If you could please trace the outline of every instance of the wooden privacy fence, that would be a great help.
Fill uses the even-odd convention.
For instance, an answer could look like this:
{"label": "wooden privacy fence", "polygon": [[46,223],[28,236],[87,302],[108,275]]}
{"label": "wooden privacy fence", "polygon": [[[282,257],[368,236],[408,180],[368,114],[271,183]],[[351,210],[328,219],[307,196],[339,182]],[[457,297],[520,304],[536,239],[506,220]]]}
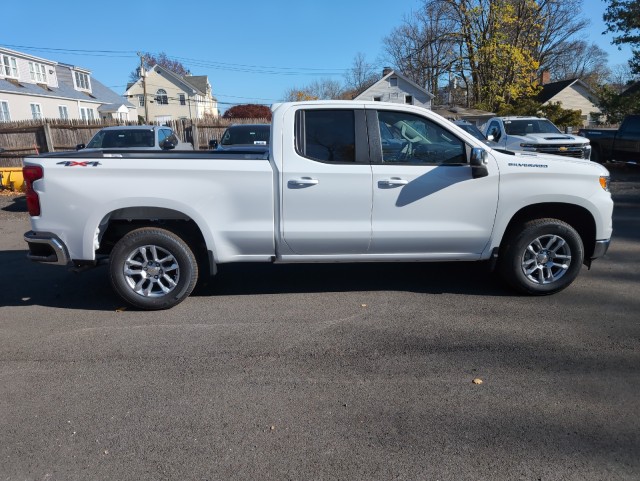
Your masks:
{"label": "wooden privacy fence", "polygon": [[[125,122],[113,120],[86,121],[78,120],[44,119],[38,120],[0,123],[0,167],[20,167],[25,156],[41,153],[75,150],[77,145],[82,143],[86,144],[98,130],[105,127],[119,125],[138,125],[138,122]],[[165,124],[172,128],[178,137],[184,142],[192,143],[197,150],[208,150],[209,141],[215,139],[219,141],[225,129],[230,125],[234,124],[269,123],[268,119],[234,119],[212,118],[193,120],[172,120]]]}

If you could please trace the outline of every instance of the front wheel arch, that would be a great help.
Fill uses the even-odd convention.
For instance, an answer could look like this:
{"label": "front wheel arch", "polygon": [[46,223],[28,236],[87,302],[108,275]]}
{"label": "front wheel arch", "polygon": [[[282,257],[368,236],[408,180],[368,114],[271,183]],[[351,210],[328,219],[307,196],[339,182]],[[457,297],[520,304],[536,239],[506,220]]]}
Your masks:
{"label": "front wheel arch", "polygon": [[560,203],[541,203],[527,206],[523,208],[512,217],[503,234],[499,250],[499,255],[503,254],[505,242],[514,232],[521,230],[523,225],[530,221],[547,218],[557,219],[568,224],[577,231],[583,243],[585,256],[585,263],[589,262],[594,251],[596,238],[596,224],[593,215],[585,208],[574,204]]}

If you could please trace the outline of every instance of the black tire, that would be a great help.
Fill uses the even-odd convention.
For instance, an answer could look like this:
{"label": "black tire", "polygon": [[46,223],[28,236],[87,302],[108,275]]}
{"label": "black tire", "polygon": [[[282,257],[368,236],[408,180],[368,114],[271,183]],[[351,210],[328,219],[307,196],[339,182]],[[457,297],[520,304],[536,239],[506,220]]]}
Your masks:
{"label": "black tire", "polygon": [[581,269],[584,258],[584,249],[581,237],[573,227],[566,223],[557,219],[547,218],[529,221],[508,235],[502,247],[499,259],[499,271],[504,280],[513,288],[522,293],[533,295],[546,295],[555,293],[567,287],[575,280]]}
{"label": "black tire", "polygon": [[146,310],[157,310],[171,308],[186,299],[195,287],[198,276],[198,266],[194,254],[186,243],[172,232],[158,228],[146,227],[130,231],[115,244],[110,256],[110,278],[113,289],[127,303],[135,307]]}

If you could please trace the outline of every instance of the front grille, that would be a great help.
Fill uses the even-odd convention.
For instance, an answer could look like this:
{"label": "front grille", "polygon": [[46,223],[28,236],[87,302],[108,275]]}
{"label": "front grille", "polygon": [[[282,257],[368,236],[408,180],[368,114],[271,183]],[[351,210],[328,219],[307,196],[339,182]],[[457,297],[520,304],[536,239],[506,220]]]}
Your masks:
{"label": "front grille", "polygon": [[536,152],[544,154],[550,154],[563,156],[567,157],[578,158],[584,158],[585,152],[585,148],[572,145],[549,145],[545,146],[544,145],[540,146],[536,146]]}

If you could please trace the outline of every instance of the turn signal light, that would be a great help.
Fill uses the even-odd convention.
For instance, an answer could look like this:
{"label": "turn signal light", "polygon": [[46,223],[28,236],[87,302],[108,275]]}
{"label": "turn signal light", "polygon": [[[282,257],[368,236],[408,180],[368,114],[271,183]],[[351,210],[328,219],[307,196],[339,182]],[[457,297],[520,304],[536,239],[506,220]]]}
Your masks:
{"label": "turn signal light", "polygon": [[603,189],[608,192],[609,190],[609,185],[610,177],[608,176],[600,176],[599,179],[600,184]]}

